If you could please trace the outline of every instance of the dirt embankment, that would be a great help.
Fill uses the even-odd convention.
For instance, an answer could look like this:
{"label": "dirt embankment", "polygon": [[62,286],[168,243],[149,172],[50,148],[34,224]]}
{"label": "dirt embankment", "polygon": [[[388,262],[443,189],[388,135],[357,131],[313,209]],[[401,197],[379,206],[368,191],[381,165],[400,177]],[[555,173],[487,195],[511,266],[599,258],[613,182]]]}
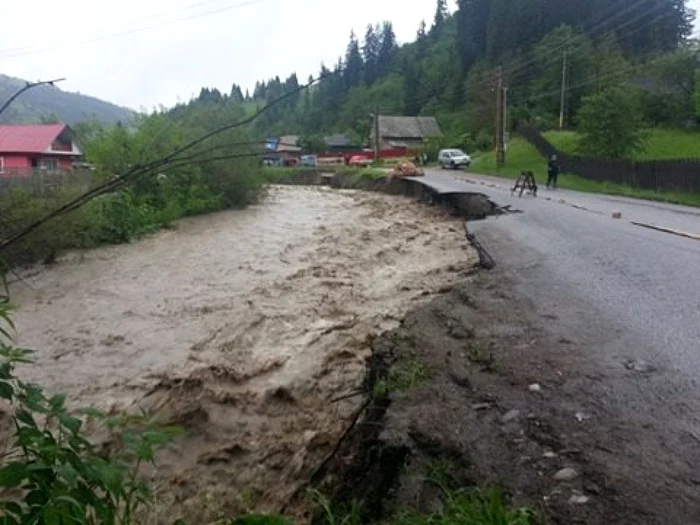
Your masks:
{"label": "dirt embankment", "polygon": [[[586,341],[570,333],[568,339],[558,329],[555,316],[538,311],[537,306],[517,293],[513,281],[502,272],[483,272],[475,279],[458,284],[449,292],[409,312],[399,327],[375,339],[366,390],[378,392],[376,385],[396,385],[385,395],[376,396],[357,425],[349,432],[335,456],[317,475],[314,481],[332,496],[339,509],[353,501],[364,501],[365,522],[374,522],[406,507],[429,513],[441,510],[444,485],[454,489],[490,485],[504,488],[511,505],[533,508],[544,523],[571,524],[689,524],[697,522],[697,481],[685,478],[681,457],[665,459],[664,443],[656,444],[651,427],[637,428],[605,400],[614,395],[605,379],[607,374],[630,374],[631,379],[645,382],[649,370],[637,368],[604,371],[587,357]],[[644,461],[635,466],[621,449],[636,444]],[[648,440],[637,437],[648,432]]]}
{"label": "dirt embankment", "polygon": [[36,349],[37,364],[21,371],[25,378],[65,393],[78,405],[93,405],[109,410],[141,408],[158,413],[162,421],[184,426],[187,433],[159,457],[158,469],[152,473],[158,497],[157,512],[163,520],[181,517],[189,523],[203,523],[249,510],[278,512],[305,486],[360,410],[363,397],[354,395],[362,386],[373,337],[397,327],[406,312],[440,294],[472,273],[478,257],[465,243],[462,223],[437,207],[428,207],[405,197],[318,188],[275,187],[267,203],[241,212],[229,212],[182,222],[177,230],[162,232],[133,245],[109,247],[66,257],[57,266],[25,275],[27,286],[18,283],[13,289],[21,345]]}

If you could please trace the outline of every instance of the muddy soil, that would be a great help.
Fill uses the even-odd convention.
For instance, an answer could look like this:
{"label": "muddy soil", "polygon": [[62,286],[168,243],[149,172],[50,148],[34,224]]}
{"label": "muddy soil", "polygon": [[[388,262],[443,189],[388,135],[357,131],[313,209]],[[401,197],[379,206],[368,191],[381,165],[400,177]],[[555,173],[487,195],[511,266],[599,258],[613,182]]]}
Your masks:
{"label": "muddy soil", "polygon": [[109,247],[63,258],[57,266],[28,272],[12,290],[21,345],[35,349],[37,364],[21,370],[23,377],[68,395],[77,406],[92,405],[112,411],[143,409],[159,413],[162,421],[184,426],[188,432],[160,457],[154,476],[159,501],[154,514],[164,522],[179,516],[192,523],[202,523],[248,510],[279,511],[327,458],[363,403],[361,396],[331,401],[357,391],[363,383],[372,337],[396,328],[407,312],[472,275],[477,253],[466,246],[461,222],[436,207],[428,207],[404,197],[317,188],[275,187],[266,203],[248,210],[217,214],[181,222],[176,230],[160,233],[133,245]]}
{"label": "muddy soil", "polygon": [[452,488],[489,485],[503,487],[512,505],[533,508],[543,523],[570,524],[698,524],[697,480],[685,476],[687,459],[679,448],[675,456],[665,443],[656,443],[652,427],[641,427],[615,408],[614,375],[627,377],[652,387],[649,370],[606,370],[588,357],[588,341],[570,329],[563,333],[555,315],[543,311],[516,291],[515,283],[504,272],[486,272],[409,313],[398,328],[384,334],[373,342],[373,368],[367,382],[374,384],[421,368],[426,372],[408,388],[399,388],[373,402],[358,425],[349,432],[337,455],[319,473],[315,482],[331,494],[339,507],[354,500],[364,501],[365,522],[373,522],[408,507],[430,513],[441,510],[443,492],[437,482]]}

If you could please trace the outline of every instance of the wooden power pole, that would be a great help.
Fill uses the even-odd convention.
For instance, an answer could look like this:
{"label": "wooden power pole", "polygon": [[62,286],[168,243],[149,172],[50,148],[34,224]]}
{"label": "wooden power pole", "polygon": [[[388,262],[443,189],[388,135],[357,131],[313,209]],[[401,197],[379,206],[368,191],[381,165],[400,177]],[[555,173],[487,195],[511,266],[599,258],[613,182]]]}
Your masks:
{"label": "wooden power pole", "polygon": [[566,122],[567,105],[568,75],[568,48],[565,48],[563,53],[562,70],[561,90],[560,111],[559,126],[560,130],[563,129]]}
{"label": "wooden power pole", "polygon": [[505,165],[505,126],[506,116],[504,104],[505,100],[504,94],[505,94],[504,86],[503,69],[499,65],[496,75],[496,119],[495,123],[496,145],[496,166],[498,170]]}
{"label": "wooden power pole", "polygon": [[379,115],[379,111],[378,107],[375,107],[375,118],[374,122],[375,130],[375,159],[377,162],[380,158],[380,136]]}

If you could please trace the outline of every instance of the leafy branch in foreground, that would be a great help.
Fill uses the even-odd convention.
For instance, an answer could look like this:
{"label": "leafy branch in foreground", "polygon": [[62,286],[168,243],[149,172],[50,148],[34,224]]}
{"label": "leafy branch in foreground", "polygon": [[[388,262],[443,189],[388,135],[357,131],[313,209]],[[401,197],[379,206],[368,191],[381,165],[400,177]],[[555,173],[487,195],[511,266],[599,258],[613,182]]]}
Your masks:
{"label": "leafy branch in foreground", "polygon": [[[13,439],[0,454],[0,522],[4,525],[84,524],[127,525],[134,522],[134,516],[140,508],[150,504],[151,490],[141,475],[141,467],[147,463],[154,464],[156,450],[169,443],[178,428],[158,429],[144,417],[111,417],[93,409],[79,411],[77,415],[67,409],[65,395],[48,396],[41,387],[21,381],[15,374],[17,364],[30,363],[31,352],[14,347],[10,335],[13,329],[9,301],[3,297],[0,301],[0,397],[8,411],[0,413],[0,419],[7,419],[14,430]],[[107,453],[88,440],[84,428],[86,418],[92,418],[120,437]]]}

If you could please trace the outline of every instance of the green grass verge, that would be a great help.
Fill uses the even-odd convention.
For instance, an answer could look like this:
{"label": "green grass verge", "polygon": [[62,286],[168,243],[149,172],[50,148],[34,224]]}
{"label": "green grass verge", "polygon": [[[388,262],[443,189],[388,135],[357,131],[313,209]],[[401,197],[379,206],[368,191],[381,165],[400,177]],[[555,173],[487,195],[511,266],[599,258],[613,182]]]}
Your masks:
{"label": "green grass verge", "polygon": [[[630,186],[609,182],[602,182],[590,180],[573,174],[562,174],[559,178],[559,187],[589,193],[615,195],[654,201],[700,207],[700,193],[662,191],[658,191],[634,188]],[[495,153],[491,152],[484,153],[476,158],[471,168],[474,172],[514,178],[523,170],[533,171],[537,180],[542,184],[546,181],[546,160],[532,145],[522,138],[514,138],[509,145],[507,160],[507,166],[500,170],[496,170]],[[571,140],[570,136],[566,140]]]}
{"label": "green grass verge", "polygon": [[[700,132],[671,129],[651,129],[643,151],[637,152],[630,159],[640,161],[665,160],[700,158]],[[578,133],[571,131],[550,131],[543,134],[546,139],[560,151],[572,154],[577,154],[579,137]]]}

